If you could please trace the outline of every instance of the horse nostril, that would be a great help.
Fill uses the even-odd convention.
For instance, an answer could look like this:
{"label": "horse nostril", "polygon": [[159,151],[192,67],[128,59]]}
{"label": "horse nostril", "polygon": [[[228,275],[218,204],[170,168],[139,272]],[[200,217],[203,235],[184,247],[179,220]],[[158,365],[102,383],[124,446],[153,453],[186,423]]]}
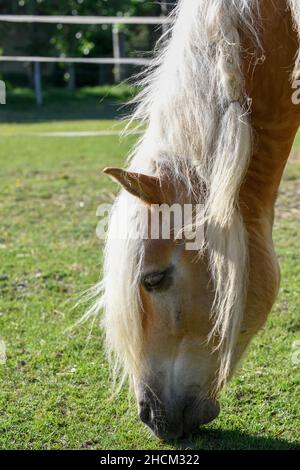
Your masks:
{"label": "horse nostril", "polygon": [[191,405],[184,408],[183,418],[184,422],[184,435],[188,435],[198,430],[200,426],[207,424],[214,420],[218,416],[220,409],[219,402],[207,399],[201,402],[198,406]]}
{"label": "horse nostril", "polygon": [[139,404],[139,417],[144,424],[149,425],[151,420],[151,411],[150,407],[146,402],[142,401]]}

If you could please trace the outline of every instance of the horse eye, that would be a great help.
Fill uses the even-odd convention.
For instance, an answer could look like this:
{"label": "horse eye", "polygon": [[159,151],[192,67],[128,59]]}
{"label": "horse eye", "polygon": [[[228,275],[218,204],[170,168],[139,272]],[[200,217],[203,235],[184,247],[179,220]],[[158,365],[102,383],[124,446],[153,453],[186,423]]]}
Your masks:
{"label": "horse eye", "polygon": [[166,272],[157,272],[155,273],[151,273],[147,275],[143,278],[143,284],[145,288],[149,291],[154,290],[154,289],[159,287],[164,279],[166,274]]}

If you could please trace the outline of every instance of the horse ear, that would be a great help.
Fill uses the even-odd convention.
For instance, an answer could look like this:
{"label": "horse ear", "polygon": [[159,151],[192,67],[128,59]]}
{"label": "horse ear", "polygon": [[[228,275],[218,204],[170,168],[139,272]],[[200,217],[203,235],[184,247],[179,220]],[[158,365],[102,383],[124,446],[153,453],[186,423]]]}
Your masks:
{"label": "horse ear", "polygon": [[138,173],[127,171],[123,169],[117,168],[107,168],[102,171],[110,176],[115,180],[120,183],[123,188],[131,194],[137,197],[147,204],[161,204],[166,201],[166,197],[163,193],[159,178],[154,176],[150,176]]}

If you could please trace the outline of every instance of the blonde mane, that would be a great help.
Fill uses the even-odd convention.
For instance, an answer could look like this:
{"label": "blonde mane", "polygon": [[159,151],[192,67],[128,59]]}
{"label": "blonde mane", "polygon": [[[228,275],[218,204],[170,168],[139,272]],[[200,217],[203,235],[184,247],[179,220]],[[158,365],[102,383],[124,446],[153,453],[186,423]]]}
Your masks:
{"label": "blonde mane", "polygon": [[[204,248],[208,254],[209,266],[215,289],[215,299],[212,311],[214,326],[211,337],[216,335],[219,339],[220,364],[218,382],[218,388],[222,387],[227,380],[245,308],[248,276],[248,246],[247,235],[239,208],[239,192],[249,165],[252,147],[251,128],[248,117],[250,102],[245,92],[241,63],[240,31],[252,37],[259,58],[260,49],[259,0],[181,0],[172,16],[173,20],[169,36],[165,36],[164,43],[142,81],[143,90],[137,99],[138,105],[133,118],[146,125],[146,131],[134,150],[130,163],[130,169],[150,174],[164,171],[164,164],[172,170],[174,181],[183,179],[190,194],[199,193],[204,184],[207,190],[205,205],[206,243]],[[138,285],[143,256],[143,243],[129,238],[116,241],[108,238],[105,249],[104,275],[102,283],[96,289],[97,301],[86,315],[95,314],[104,309],[104,323],[108,351],[114,355],[114,363],[119,374],[120,367],[125,373],[139,375],[142,362],[142,311]],[[125,216],[122,205],[126,198],[135,210],[138,206],[138,201],[122,192],[116,201],[110,223],[110,231],[118,219]],[[300,8],[298,0],[289,0],[297,28],[300,34]],[[190,168],[196,171],[199,188],[191,184]],[[296,62],[296,71],[300,67],[300,55]],[[203,224],[203,216],[199,214],[198,223]]]}

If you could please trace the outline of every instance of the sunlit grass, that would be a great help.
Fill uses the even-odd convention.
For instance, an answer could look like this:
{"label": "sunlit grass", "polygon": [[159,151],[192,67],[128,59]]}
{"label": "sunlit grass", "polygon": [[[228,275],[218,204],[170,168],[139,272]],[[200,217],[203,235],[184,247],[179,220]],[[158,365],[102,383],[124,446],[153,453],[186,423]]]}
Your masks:
{"label": "sunlit grass", "polygon": [[[102,246],[95,233],[97,223],[96,210],[99,203],[110,200],[117,188],[100,172],[105,165],[122,165],[135,138],[102,137],[65,139],[18,136],[0,138],[0,209],[1,213],[0,242],[0,336],[7,346],[7,362],[0,366],[0,448],[49,449],[83,448],[104,449],[235,448],[299,448],[300,434],[299,398],[300,394],[300,365],[292,365],[292,343],[300,338],[299,188],[300,164],[290,164],[285,175],[278,204],[278,217],[274,231],[277,249],[282,268],[282,285],[278,301],[264,330],[255,340],[239,374],[223,394],[221,416],[194,438],[178,444],[165,444],[152,437],[138,420],[134,403],[130,407],[126,390],[117,398],[111,398],[107,363],[103,354],[101,330],[97,322],[91,332],[91,324],[72,330],[66,330],[83,314],[83,306],[75,311],[70,310],[79,294],[97,281],[101,270]],[[59,123],[0,125],[0,133],[34,129],[49,131],[112,129],[116,122],[91,120],[63,121]]]}

